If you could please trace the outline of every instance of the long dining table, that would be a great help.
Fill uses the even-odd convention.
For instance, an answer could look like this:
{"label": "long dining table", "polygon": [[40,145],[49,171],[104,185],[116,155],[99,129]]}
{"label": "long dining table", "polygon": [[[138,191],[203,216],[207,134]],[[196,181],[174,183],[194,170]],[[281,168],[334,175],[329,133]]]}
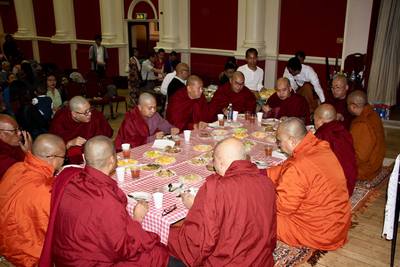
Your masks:
{"label": "long dining table", "polygon": [[[119,187],[127,194],[128,203],[127,210],[132,216],[134,207],[138,201],[128,195],[132,196],[136,192],[144,192],[151,195],[155,192],[163,192],[163,199],[162,208],[158,209],[155,207],[153,199],[148,199],[149,206],[149,210],[141,224],[145,230],[153,232],[159,235],[162,243],[167,244],[170,226],[186,217],[188,210],[183,204],[178,191],[170,192],[169,185],[182,183],[183,190],[190,188],[198,189],[205,182],[206,177],[214,173],[208,165],[207,169],[207,161],[211,160],[212,150],[218,141],[224,138],[231,136],[239,137],[246,144],[246,148],[251,161],[263,164],[262,168],[279,164],[284,159],[265,155],[265,146],[269,144],[274,145],[267,141],[266,137],[271,133],[266,132],[265,124],[247,120],[240,114],[237,122],[225,123],[224,127],[219,127],[218,122],[208,125],[211,126],[203,130],[192,130],[190,142],[185,142],[182,135],[180,139],[179,153],[170,153],[152,148],[152,144],[147,144],[131,149],[129,159],[124,158],[121,152],[118,155],[118,161],[126,166],[125,176],[123,181],[118,182]],[[169,177],[160,177],[156,176],[157,170],[145,170],[141,169],[139,178],[133,178],[130,169],[129,162],[134,162],[135,165],[145,166],[156,162],[158,156],[165,156],[175,158],[175,162],[161,166],[162,169],[171,170],[174,176]],[[188,175],[194,175],[201,179],[187,182],[183,178]],[[206,159],[200,163],[193,163],[193,158],[200,158]],[[117,180],[116,173],[112,177]],[[154,153],[148,151],[159,151]]]}

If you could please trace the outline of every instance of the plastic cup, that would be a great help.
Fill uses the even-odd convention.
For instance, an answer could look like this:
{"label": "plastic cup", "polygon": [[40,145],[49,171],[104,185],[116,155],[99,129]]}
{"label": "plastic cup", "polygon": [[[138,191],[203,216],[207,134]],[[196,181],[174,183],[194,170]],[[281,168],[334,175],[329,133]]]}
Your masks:
{"label": "plastic cup", "polygon": [[133,166],[130,168],[131,174],[132,179],[136,179],[140,177],[140,167],[138,166]]}
{"label": "plastic cup", "polygon": [[263,116],[263,112],[257,112],[256,114],[257,118],[257,122],[260,123],[261,123]]}
{"label": "plastic cup", "polygon": [[180,145],[180,137],[177,135],[176,134],[173,138],[174,143],[175,141],[175,146],[179,147]]}
{"label": "plastic cup", "polygon": [[128,158],[130,158],[130,145],[129,143],[125,143],[121,145],[122,149],[123,157],[127,159]]}
{"label": "plastic cup", "polygon": [[255,123],[256,117],[256,115],[254,114],[250,114],[250,115],[249,119],[250,123]]}
{"label": "plastic cup", "polygon": [[125,167],[117,167],[116,170],[117,179],[118,183],[120,183],[124,182],[125,174]]}
{"label": "plastic cup", "polygon": [[237,121],[238,117],[238,113],[240,112],[237,111],[233,111],[233,113],[232,117],[233,121]]}
{"label": "plastic cup", "polygon": [[224,114],[219,114],[217,115],[218,117],[219,126],[222,126],[220,127],[224,126]]}
{"label": "plastic cup", "polygon": [[274,145],[268,144],[266,145],[265,146],[265,153],[267,157],[271,157],[272,156],[273,146]]}
{"label": "plastic cup", "polygon": [[156,209],[162,209],[163,203],[163,193],[161,192],[155,192],[157,193],[153,193],[153,197],[154,205]]}
{"label": "plastic cup", "polygon": [[188,142],[190,141],[191,131],[192,130],[184,130],[184,136],[185,142],[189,143]]}
{"label": "plastic cup", "polygon": [[250,113],[250,111],[246,111],[245,114],[245,119],[246,121],[250,120],[251,111]]}

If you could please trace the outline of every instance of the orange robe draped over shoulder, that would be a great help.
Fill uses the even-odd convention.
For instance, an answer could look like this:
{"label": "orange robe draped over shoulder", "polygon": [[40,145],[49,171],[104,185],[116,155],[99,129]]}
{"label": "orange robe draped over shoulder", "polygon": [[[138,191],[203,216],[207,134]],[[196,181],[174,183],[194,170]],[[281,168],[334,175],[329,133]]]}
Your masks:
{"label": "orange robe draped over shoulder", "polygon": [[351,223],[351,215],[349,198],[344,174],[339,162],[326,141],[319,140],[312,133],[308,133],[304,139],[298,144],[293,153],[282,165],[268,169],[267,173],[276,185],[277,199],[277,231],[278,239],[292,246],[305,246],[316,249],[325,250],[334,250],[346,244],[348,230]]}
{"label": "orange robe draped over shoulder", "polygon": [[371,180],[378,174],[381,169],[386,150],[383,125],[381,120],[370,105],[366,105],[360,116],[358,116],[352,121],[350,131],[353,138],[355,153],[356,151],[356,157],[358,169],[358,179],[363,180]]}
{"label": "orange robe draped over shoulder", "polygon": [[19,162],[13,165],[5,174],[0,184],[0,254],[4,255],[10,262],[17,266],[37,266],[44,241],[49,219],[52,179],[54,170],[52,166],[45,162],[35,157],[29,151],[26,155],[24,162]]}

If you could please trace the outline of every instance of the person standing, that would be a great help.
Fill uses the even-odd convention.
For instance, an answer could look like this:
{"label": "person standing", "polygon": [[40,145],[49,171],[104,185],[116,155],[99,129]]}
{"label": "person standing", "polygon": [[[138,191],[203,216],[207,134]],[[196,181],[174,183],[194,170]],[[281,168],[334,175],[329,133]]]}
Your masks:
{"label": "person standing", "polygon": [[102,46],[101,44],[102,40],[102,36],[98,34],[98,35],[95,36],[95,44],[89,47],[89,58],[91,65],[91,70],[96,72],[99,78],[101,78],[105,77],[106,63],[108,59],[108,55],[106,47]]}

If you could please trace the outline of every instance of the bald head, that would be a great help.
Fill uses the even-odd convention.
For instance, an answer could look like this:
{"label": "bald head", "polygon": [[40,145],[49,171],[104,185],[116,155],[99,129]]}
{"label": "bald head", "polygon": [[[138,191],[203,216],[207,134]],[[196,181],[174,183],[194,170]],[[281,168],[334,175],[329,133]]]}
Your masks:
{"label": "bald head", "polygon": [[245,78],[242,72],[238,71],[235,71],[230,79],[231,88],[235,93],[239,93],[243,88],[245,83]]}
{"label": "bald head", "polygon": [[323,104],[319,106],[318,107],[314,113],[314,118],[318,118],[322,120],[323,120],[324,123],[332,122],[330,121],[336,120],[336,111],[334,107],[332,105],[328,104]]}
{"label": "bald head", "polygon": [[246,160],[246,154],[244,146],[242,142],[235,138],[227,138],[216,145],[214,152],[214,166],[217,173],[223,176],[232,163],[237,160]]}
{"label": "bald head", "polygon": [[32,154],[38,157],[52,165],[55,170],[60,169],[63,164],[66,151],[66,147],[63,139],[58,136],[51,134],[40,134],[35,140],[32,146]]}
{"label": "bald head", "polygon": [[148,93],[144,92],[146,93],[142,93],[139,98],[138,103],[139,101],[139,105],[142,104],[152,102],[156,102],[156,100],[154,96],[152,94]]}
{"label": "bald head", "polygon": [[19,144],[21,137],[21,133],[18,129],[18,124],[13,117],[10,116],[5,114],[0,114],[0,140],[7,144],[8,144],[12,146],[19,146]]}
{"label": "bald head", "polygon": [[349,104],[354,104],[358,106],[359,107],[364,107],[367,103],[367,96],[364,91],[356,90],[348,95],[347,102]]}
{"label": "bald head", "polygon": [[14,126],[18,124],[17,123],[14,118],[8,115],[4,114],[0,114],[0,126],[6,125],[10,125]]}
{"label": "bald head", "polygon": [[203,90],[203,82],[201,78],[195,75],[192,75],[188,77],[187,82],[187,89],[188,95],[190,99],[197,99],[201,97]]}
{"label": "bald head", "polygon": [[184,72],[188,72],[189,74],[189,66],[185,63],[179,63],[176,67],[175,69],[177,74],[178,75],[182,74]]}
{"label": "bald head", "polygon": [[298,140],[302,140],[307,133],[307,130],[305,126],[303,121],[300,119],[295,117],[291,117],[285,120],[286,121],[281,122],[278,128],[278,132],[280,132],[287,135],[287,136],[292,137]]}
{"label": "bald head", "polygon": [[90,105],[89,103],[84,97],[80,96],[76,96],[72,98],[71,98],[69,102],[69,104],[70,110],[75,111],[75,112],[80,110],[82,107],[83,106]]}
{"label": "bald head", "polygon": [[187,80],[187,84],[188,86],[191,85],[195,85],[196,83],[200,83],[202,84],[203,82],[201,78],[199,76],[195,75],[190,75]]}
{"label": "bald head", "polygon": [[148,93],[142,93],[139,98],[139,103],[138,108],[143,117],[151,118],[156,112],[157,109],[157,105],[155,97],[152,94]]}
{"label": "bald head", "polygon": [[110,138],[103,136],[97,136],[90,139],[85,143],[84,150],[84,155],[87,165],[99,170],[108,175],[112,172],[115,167],[116,160],[116,156],[113,142]]}
{"label": "bald head", "polygon": [[278,86],[290,87],[290,83],[289,79],[285,77],[280,77],[282,78],[277,79],[277,86],[280,85]]}
{"label": "bald head", "polygon": [[233,79],[238,78],[240,78],[244,80],[245,79],[244,74],[240,71],[235,71],[232,76]]}

